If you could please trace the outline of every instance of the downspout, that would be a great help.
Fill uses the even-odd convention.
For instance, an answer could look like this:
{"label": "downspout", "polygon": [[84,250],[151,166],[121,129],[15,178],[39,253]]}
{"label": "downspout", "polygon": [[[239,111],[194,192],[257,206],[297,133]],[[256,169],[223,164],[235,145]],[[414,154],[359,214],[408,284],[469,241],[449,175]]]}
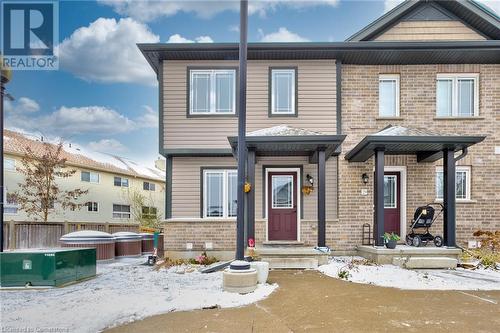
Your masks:
{"label": "downspout", "polygon": [[462,149],[462,153],[454,159],[455,161],[455,163],[462,159],[466,156],[468,152],[468,148],[466,147]]}

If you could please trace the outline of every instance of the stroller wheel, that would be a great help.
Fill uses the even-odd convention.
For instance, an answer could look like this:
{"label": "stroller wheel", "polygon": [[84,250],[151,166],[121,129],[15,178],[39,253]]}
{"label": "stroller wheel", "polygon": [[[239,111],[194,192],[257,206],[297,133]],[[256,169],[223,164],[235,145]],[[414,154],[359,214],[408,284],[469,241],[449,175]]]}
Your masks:
{"label": "stroller wheel", "polygon": [[406,238],[406,243],[408,246],[412,246],[413,244],[413,238],[409,235],[407,235]]}
{"label": "stroller wheel", "polygon": [[417,235],[413,238],[412,243],[412,245],[416,247],[420,247],[422,243],[421,237],[418,235]]}
{"label": "stroller wheel", "polygon": [[435,236],[434,241],[435,246],[438,247],[442,247],[443,243],[443,240],[441,236]]}

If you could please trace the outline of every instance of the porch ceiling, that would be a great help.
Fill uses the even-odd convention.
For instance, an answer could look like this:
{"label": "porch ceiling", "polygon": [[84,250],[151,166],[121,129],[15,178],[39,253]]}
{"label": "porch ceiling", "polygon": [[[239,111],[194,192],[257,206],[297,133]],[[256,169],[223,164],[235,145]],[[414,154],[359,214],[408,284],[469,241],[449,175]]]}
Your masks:
{"label": "porch ceiling", "polygon": [[460,151],[484,140],[486,136],[444,135],[427,131],[399,126],[389,126],[379,132],[365,137],[350,151],[346,154],[345,158],[351,162],[363,162],[369,159],[375,152],[378,149],[384,150],[386,155],[412,155],[417,154],[417,162],[433,162],[439,160],[443,156],[442,151],[445,149],[452,149],[455,151]]}

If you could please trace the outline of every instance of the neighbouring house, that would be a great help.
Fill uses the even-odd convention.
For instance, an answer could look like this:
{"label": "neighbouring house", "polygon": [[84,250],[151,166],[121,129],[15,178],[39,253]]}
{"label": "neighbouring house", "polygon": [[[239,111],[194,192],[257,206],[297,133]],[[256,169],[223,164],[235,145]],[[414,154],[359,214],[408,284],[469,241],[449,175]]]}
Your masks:
{"label": "neighbouring house", "polygon": [[[91,151],[70,143],[64,143],[63,151],[61,156],[67,159],[68,169],[75,169],[76,173],[68,178],[56,178],[62,190],[71,190],[77,188],[88,190],[88,194],[81,197],[78,201],[85,205],[79,210],[63,210],[55,203],[53,212],[49,216],[49,222],[65,222],[126,223],[134,221],[132,193],[139,193],[143,195],[146,206],[142,207],[144,214],[160,214],[164,217],[165,171],[155,167],[149,168],[128,159],[108,154]],[[9,130],[4,130],[4,176],[7,198],[4,208],[4,221],[29,221],[33,219],[28,217],[19,207],[9,194],[16,191],[19,183],[24,182],[23,175],[16,170],[22,167],[21,160],[25,152],[26,147],[30,147],[35,153],[44,153],[43,138],[32,135],[23,134]]]}
{"label": "neighbouring house", "polygon": [[[252,187],[246,195],[246,239],[254,238],[258,247],[278,245],[326,246],[339,251],[351,251],[363,243],[363,226],[368,225],[373,243],[381,246],[383,232],[396,232],[404,238],[417,207],[430,203],[442,203],[447,208],[433,227],[433,232],[443,235],[445,245],[451,247],[466,242],[477,229],[500,230],[500,18],[494,13],[474,1],[406,1],[342,42],[322,43],[249,43],[247,85],[247,181]],[[160,152],[166,159],[166,198],[165,247],[171,256],[181,256],[205,250],[233,256],[236,239],[236,167],[238,100],[238,43],[186,44],[139,44],[139,48],[157,74],[159,85]]]}

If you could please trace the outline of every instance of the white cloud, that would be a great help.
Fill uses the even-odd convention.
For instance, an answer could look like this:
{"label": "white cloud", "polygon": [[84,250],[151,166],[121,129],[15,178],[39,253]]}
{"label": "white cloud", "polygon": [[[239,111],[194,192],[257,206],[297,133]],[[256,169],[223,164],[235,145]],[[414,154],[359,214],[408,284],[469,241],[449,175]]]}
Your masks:
{"label": "white cloud", "polygon": [[203,43],[213,43],[213,39],[209,36],[199,36],[192,40],[184,37],[179,34],[173,34],[168,38],[167,43],[196,43],[194,42]]}
{"label": "white cloud", "polygon": [[115,139],[102,139],[98,141],[91,141],[88,145],[90,149],[99,152],[115,153],[120,152],[124,152],[128,150],[127,147],[122,144],[122,143]]}
{"label": "white cloud", "polygon": [[239,25],[230,25],[228,29],[228,30],[232,32],[237,32],[238,34],[240,30],[239,29]]}
{"label": "white cloud", "polygon": [[139,117],[135,120],[139,127],[148,128],[158,128],[158,113],[154,109],[147,105],[144,105],[143,107],[145,111],[143,115]]}
{"label": "white cloud", "polygon": [[35,101],[29,98],[25,97],[20,97],[19,100],[12,102],[6,99],[4,103],[5,107],[5,111],[11,113],[21,114],[28,113],[33,113],[37,112],[41,109],[40,108],[39,104]]}
{"label": "white cloud", "polygon": [[261,37],[260,41],[263,42],[307,42],[310,40],[295,33],[291,32],[286,28],[281,26],[278,30],[278,31],[267,34],[264,34],[262,30],[260,28],[259,31],[260,35],[261,33]]}
{"label": "white cloud", "polygon": [[[499,15],[500,15],[500,0],[476,0],[474,1],[481,4],[487,6]],[[385,0],[384,3],[384,11],[386,12],[390,10],[398,5],[404,1],[405,0]]]}
{"label": "white cloud", "polygon": [[[187,13],[193,13],[198,16],[204,18],[210,18],[219,13],[230,10],[238,13],[240,6],[239,0],[206,0],[202,1],[186,0],[182,1],[176,0],[166,0],[162,1],[148,0],[99,0],[100,3],[110,6],[120,15],[129,16],[140,21],[147,22],[152,21],[160,17],[167,17],[175,15],[182,12]],[[322,6],[336,6],[340,0],[261,0],[257,1],[250,1],[248,10],[250,15],[257,14],[264,17],[269,12],[275,11],[280,7],[288,7],[300,9],[309,7]]]}
{"label": "white cloud", "polygon": [[100,18],[86,26],[76,30],[60,44],[59,51],[61,68],[68,71],[85,80],[108,83],[127,82],[156,85],[156,76],[137,47],[135,43],[153,43],[161,41],[159,36],[151,32],[148,26],[129,18],[123,18],[118,21],[114,19]]}

